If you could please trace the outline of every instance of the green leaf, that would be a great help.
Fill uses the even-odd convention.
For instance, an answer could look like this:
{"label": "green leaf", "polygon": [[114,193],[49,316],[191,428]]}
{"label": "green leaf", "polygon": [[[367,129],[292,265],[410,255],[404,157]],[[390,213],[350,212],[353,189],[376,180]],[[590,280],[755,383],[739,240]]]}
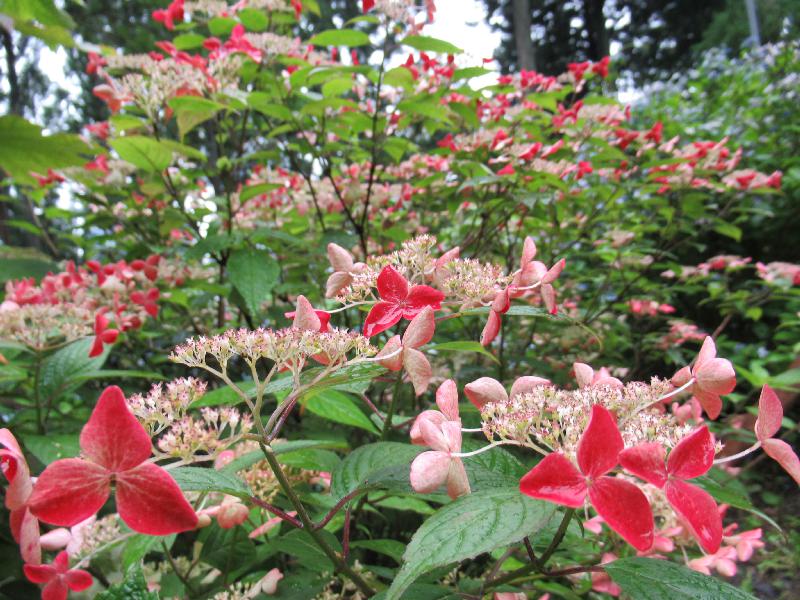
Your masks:
{"label": "green leaf", "polygon": [[125,543],[125,547],[122,553],[122,569],[126,570],[137,564],[150,552],[156,550],[160,551],[162,542],[166,544],[170,548],[176,536],[174,534],[169,536],[155,536],[149,535],[137,534],[129,538]]}
{"label": "green leaf", "polygon": [[732,224],[722,221],[718,221],[714,228],[715,231],[720,234],[731,238],[738,242],[741,241],[742,234],[742,230],[738,227]]}
{"label": "green leaf", "polygon": [[183,491],[220,492],[245,499],[250,497],[251,493],[247,485],[232,473],[211,468],[189,467],[179,467],[168,471]]}
{"label": "green leaf", "polygon": [[180,137],[182,138],[196,126],[214,117],[219,111],[225,109],[224,105],[205,98],[193,96],[180,96],[169,99],[168,104],[173,110],[176,116]]}
{"label": "green leaf", "polygon": [[478,491],[462,497],[440,509],[423,523],[413,536],[404,553],[404,563],[386,594],[386,600],[398,600],[406,589],[419,577],[432,569],[475,557],[480,554],[515,543],[549,525],[556,512],[556,507],[551,503],[531,498],[520,493],[517,487]]}
{"label": "green leaf", "polygon": [[448,42],[436,38],[416,35],[412,35],[401,40],[402,44],[421,51],[430,52],[434,52],[446,54],[461,54],[463,50]]}
{"label": "green leaf", "polygon": [[[331,570],[332,565],[330,560],[313,540],[309,534],[303,530],[295,529],[275,541],[275,547],[280,551],[296,557],[302,565],[315,571]],[[330,546],[340,552],[341,546],[335,536],[328,531],[323,529],[319,532]]]}
{"label": "green leaf", "polygon": [[307,43],[319,46],[343,46],[352,47],[368,45],[370,43],[369,36],[363,32],[351,29],[337,29],[335,30],[325,30],[314,36]]}
{"label": "green leaf", "polygon": [[37,387],[39,397],[53,403],[63,395],[80,387],[86,380],[81,378],[88,373],[97,371],[101,368],[111,349],[107,346],[102,355],[92,358],[88,357],[93,340],[86,338],[74,342],[60,349],[48,357],[42,362],[39,374]]}
{"label": "green leaf", "polygon": [[172,42],[178,50],[188,50],[201,47],[205,39],[202,35],[191,33],[176,35],[172,40]]}
{"label": "green leaf", "polygon": [[78,456],[80,452],[79,438],[78,434],[52,434],[48,435],[26,435],[23,440],[24,447],[41,462],[46,465],[63,458],[69,458]]}
{"label": "green leaf", "polygon": [[[502,448],[496,447],[464,460],[464,464],[473,490],[516,486],[519,480],[528,470],[509,452]],[[487,444],[474,439],[466,438],[462,446],[462,451],[466,452],[476,450]]]}
{"label": "green leaf", "polygon": [[142,573],[140,565],[132,566],[127,572],[124,581],[111,587],[95,596],[95,600],[158,600],[159,596],[157,592],[152,592],[148,591],[147,583]]}
{"label": "green leaf", "polygon": [[172,152],[156,140],[142,136],[128,136],[119,138],[110,141],[110,145],[119,155],[124,160],[143,170],[150,172],[161,172],[169,166],[172,160]]}
{"label": "green leaf", "polygon": [[603,566],[612,579],[633,600],[720,600],[756,600],[754,596],[714,578],[667,561],[647,558],[632,557],[617,560]]}
{"label": "green leaf", "polygon": [[301,401],[310,412],[331,421],[364,429],[373,433],[377,433],[376,427],[349,396],[343,392],[328,388],[329,389],[313,389],[304,395]]}
{"label": "green leaf", "polygon": [[0,251],[0,262],[2,262],[2,269],[0,269],[0,283],[10,280],[33,277],[38,281],[49,272],[57,270],[56,265],[45,256],[32,253],[28,256],[21,252],[12,252],[8,250],[18,250],[15,248],[3,247]]}
{"label": "green leaf", "polygon": [[269,21],[267,16],[264,11],[253,8],[248,8],[238,12],[237,15],[240,21],[248,31],[262,31],[267,28]]}
{"label": "green leaf", "polygon": [[226,36],[230,34],[237,23],[235,19],[228,17],[215,17],[208,22],[208,28],[212,35],[218,37]]}
{"label": "green leaf", "polygon": [[45,174],[48,168],[57,169],[84,164],[92,149],[77,136],[69,134],[57,134],[43,137],[41,128],[15,115],[0,116],[0,168],[8,173],[13,178],[23,183],[34,184],[35,180],[29,173],[33,171]]}
{"label": "green leaf", "polygon": [[[341,448],[343,444],[335,441],[321,440],[293,440],[291,441],[272,443],[273,452],[276,456],[293,453],[302,450],[325,448]],[[262,450],[257,450],[243,455],[235,459],[226,465],[222,470],[233,473],[247,468],[260,461],[265,459]]]}
{"label": "green leaf", "polygon": [[247,310],[253,315],[258,315],[260,305],[264,302],[277,282],[280,271],[278,264],[268,251],[245,249],[235,251],[231,254],[228,264],[228,268],[231,282],[245,301]]}
{"label": "green leaf", "polygon": [[489,357],[495,362],[499,364],[498,359],[486,349],[483,345],[476,341],[456,341],[452,342],[446,342],[429,346],[428,349],[433,350],[455,351],[466,352],[472,352],[482,354]]}
{"label": "green leaf", "polygon": [[410,464],[416,456],[425,449],[417,446],[395,442],[378,442],[359,447],[348,455],[331,475],[331,493],[334,498],[341,498],[360,487],[379,488],[386,487],[410,493],[409,474]]}
{"label": "green leaf", "polygon": [[74,377],[74,381],[84,380],[118,378],[141,378],[151,380],[165,380],[168,378],[159,372],[136,370],[111,369],[105,370],[90,371]]}

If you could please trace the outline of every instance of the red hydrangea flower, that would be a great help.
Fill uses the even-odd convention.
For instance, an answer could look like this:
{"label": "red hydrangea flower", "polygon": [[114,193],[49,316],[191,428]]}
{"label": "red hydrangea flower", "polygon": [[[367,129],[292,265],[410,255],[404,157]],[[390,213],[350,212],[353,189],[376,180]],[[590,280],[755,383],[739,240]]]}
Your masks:
{"label": "red hydrangea flower", "polygon": [[759,399],[758,418],[755,425],[755,432],[758,440],[766,453],[780,464],[800,486],[800,460],[789,444],[782,440],[773,437],[780,429],[783,417],[783,408],[779,398],[769,385],[764,385]]}
{"label": "red hydrangea flower", "polygon": [[147,313],[154,318],[156,318],[158,314],[158,304],[157,302],[160,296],[159,288],[152,288],[146,292],[136,291],[131,293],[130,297],[132,302],[142,306]]}
{"label": "red hydrangea flower", "polygon": [[364,333],[367,337],[371,337],[391,327],[403,319],[412,319],[428,305],[435,310],[440,309],[444,294],[440,291],[425,285],[419,285],[409,286],[409,282],[397,271],[390,265],[383,268],[377,279],[377,287],[381,300],[372,307],[364,323]]}
{"label": "red hydrangea flower", "polygon": [[24,562],[36,564],[41,563],[41,555],[39,522],[31,513],[28,506],[33,487],[30,471],[21,449],[17,441],[9,429],[3,428],[0,432],[0,470],[8,481],[8,485],[5,491],[5,506],[10,511],[9,518],[9,525],[12,536],[20,547],[20,552]]}
{"label": "red hydrangea flower", "polygon": [[98,512],[108,499],[113,484],[116,490],[116,502],[120,518],[134,531],[150,535],[166,535],[194,529],[197,523],[197,516],[177,485],[166,470],[148,461],[152,451],[150,437],[128,408],[120,387],[110,386],[103,392],[80,436],[80,447],[84,458],[71,458],[58,460],[48,465],[36,482],[29,504],[32,513],[42,521],[58,526],[71,527]]}
{"label": "red hydrangea flower", "polygon": [[722,525],[720,513],[714,500],[706,491],[685,481],[705,474],[713,465],[715,446],[713,438],[706,425],[704,425],[682,439],[671,451],[665,463],[665,448],[657,443],[646,443],[624,450],[620,455],[620,464],[629,472],[659,488],[664,490],[667,500],[683,521],[687,523],[694,536],[706,552],[713,554],[719,549],[722,539]]}
{"label": "red hydrangea flower", "polygon": [[88,357],[95,357],[103,354],[104,344],[113,344],[116,340],[119,334],[118,329],[108,329],[109,320],[99,311],[95,317],[94,331],[95,335],[93,344]]}
{"label": "red hydrangea flower", "polygon": [[654,538],[654,520],[648,500],[639,487],[628,481],[607,475],[617,464],[620,453],[625,446],[613,416],[608,410],[598,405],[593,405],[589,423],[578,444],[577,453],[578,468],[562,453],[550,453],[520,480],[520,489],[523,494],[574,508],[582,507],[587,496],[595,509],[608,525],[637,550],[646,551],[652,546]]}
{"label": "red hydrangea flower", "polygon": [[153,11],[152,16],[155,21],[163,23],[168,30],[174,30],[175,26],[175,21],[182,22],[184,18],[184,0],[173,0],[166,9],[160,9]]}
{"label": "red hydrangea flower", "polygon": [[42,600],[66,600],[69,590],[80,592],[90,587],[93,582],[91,574],[83,569],[69,569],[69,558],[66,551],[62,551],[55,558],[51,565],[36,565],[26,564],[23,568],[26,577],[31,582],[45,585],[42,591]]}

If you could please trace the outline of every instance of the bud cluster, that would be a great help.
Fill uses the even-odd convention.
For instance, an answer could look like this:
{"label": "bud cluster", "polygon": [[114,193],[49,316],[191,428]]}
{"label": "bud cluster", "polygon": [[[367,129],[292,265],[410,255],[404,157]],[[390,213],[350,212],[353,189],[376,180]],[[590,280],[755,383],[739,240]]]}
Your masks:
{"label": "bud cluster", "polygon": [[175,349],[170,357],[173,361],[191,367],[214,369],[207,361],[211,357],[225,372],[228,362],[237,355],[251,365],[262,359],[272,361],[278,370],[286,369],[296,372],[302,369],[309,357],[323,356],[328,364],[343,363],[351,352],[357,357],[371,356],[377,352],[366,337],[350,331],[335,329],[322,332],[291,327],[279,330],[260,328],[253,331],[245,329],[231,330],[217,336],[193,338]]}
{"label": "bud cluster", "polygon": [[524,445],[545,447],[552,451],[561,451],[569,457],[574,457],[581,436],[586,428],[593,405],[600,405],[617,415],[620,432],[627,447],[644,442],[657,442],[671,449],[691,428],[679,425],[673,416],[663,411],[659,398],[673,389],[669,381],[653,378],[650,383],[632,382],[621,388],[610,385],[593,385],[575,390],[564,390],[549,386],[539,386],[525,393],[515,395],[504,401],[486,403],[481,410],[484,431],[488,438],[514,441]]}

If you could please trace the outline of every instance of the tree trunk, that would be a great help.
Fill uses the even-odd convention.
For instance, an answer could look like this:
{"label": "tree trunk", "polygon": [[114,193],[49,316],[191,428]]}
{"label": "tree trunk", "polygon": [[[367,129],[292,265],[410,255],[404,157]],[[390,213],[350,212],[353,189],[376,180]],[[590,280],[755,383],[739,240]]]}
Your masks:
{"label": "tree trunk", "polygon": [[530,0],[512,0],[513,4],[513,28],[518,70],[536,70],[535,57],[531,37],[531,29],[532,25]]}
{"label": "tree trunk", "polygon": [[610,47],[609,34],[605,22],[604,8],[605,0],[584,0],[583,4],[584,20],[585,27],[588,35],[589,45],[587,58],[593,61],[597,61],[609,55]]}

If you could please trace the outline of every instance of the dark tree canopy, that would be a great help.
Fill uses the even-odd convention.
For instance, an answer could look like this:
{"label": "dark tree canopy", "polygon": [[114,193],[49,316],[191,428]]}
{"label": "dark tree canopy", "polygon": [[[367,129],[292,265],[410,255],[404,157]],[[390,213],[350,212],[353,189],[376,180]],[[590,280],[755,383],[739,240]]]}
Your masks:
{"label": "dark tree canopy", "polygon": [[[748,43],[750,33],[744,0],[583,0],[485,0],[490,25],[503,33],[503,43],[495,54],[504,69],[513,70],[530,65],[541,72],[552,74],[563,72],[569,62],[601,59],[614,47],[619,47],[617,65],[639,84],[667,77],[692,65],[698,52],[710,47],[724,47],[736,52]],[[762,42],[770,42],[795,34],[800,13],[800,4],[794,0],[757,0],[756,4]],[[518,39],[526,34],[514,15],[530,14],[531,44]]]}

